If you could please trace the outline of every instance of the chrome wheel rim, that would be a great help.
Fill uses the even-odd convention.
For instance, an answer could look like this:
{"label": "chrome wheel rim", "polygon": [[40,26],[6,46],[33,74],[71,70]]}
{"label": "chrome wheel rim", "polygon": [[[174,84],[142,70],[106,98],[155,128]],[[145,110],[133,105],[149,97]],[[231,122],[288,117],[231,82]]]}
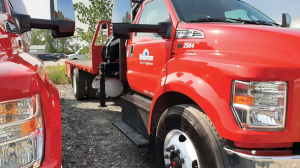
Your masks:
{"label": "chrome wheel rim", "polygon": [[178,167],[187,168],[200,168],[199,159],[196,152],[195,148],[190,138],[186,134],[179,130],[171,130],[167,135],[164,142],[164,159],[166,167],[174,168]]}
{"label": "chrome wheel rim", "polygon": [[77,87],[76,78],[76,74],[74,72],[73,77],[73,88],[75,95],[77,92]]}

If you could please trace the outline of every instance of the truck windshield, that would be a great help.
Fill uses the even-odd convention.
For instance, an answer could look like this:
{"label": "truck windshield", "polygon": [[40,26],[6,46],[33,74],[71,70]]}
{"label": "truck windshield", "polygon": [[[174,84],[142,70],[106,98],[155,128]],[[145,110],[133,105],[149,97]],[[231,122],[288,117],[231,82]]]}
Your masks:
{"label": "truck windshield", "polygon": [[171,0],[172,3],[180,20],[184,22],[233,22],[233,23],[237,22],[255,24],[261,24],[278,25],[273,21],[265,15],[257,10],[246,3],[242,1],[236,0]]}

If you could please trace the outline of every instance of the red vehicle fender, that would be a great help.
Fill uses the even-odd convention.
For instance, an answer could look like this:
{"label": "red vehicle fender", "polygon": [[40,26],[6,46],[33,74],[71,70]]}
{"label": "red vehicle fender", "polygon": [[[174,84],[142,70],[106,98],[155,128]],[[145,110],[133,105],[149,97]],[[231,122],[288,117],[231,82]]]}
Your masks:
{"label": "red vehicle fender", "polygon": [[43,112],[44,117],[45,133],[44,160],[42,165],[41,168],[45,167],[49,168],[47,167],[61,168],[62,148],[62,143],[61,116],[61,109],[59,93],[56,88],[52,82],[49,78],[47,78],[47,82],[41,93],[40,92],[42,102]]}
{"label": "red vehicle fender", "polygon": [[[258,148],[259,143],[263,143],[268,144],[272,147],[276,147],[284,145],[286,147],[291,146],[292,142],[296,142],[300,141],[300,136],[298,129],[296,118],[298,115],[293,108],[288,108],[286,129],[283,131],[254,131],[242,129],[237,123],[231,108],[231,102],[232,80],[239,80],[253,81],[278,80],[287,81],[289,84],[289,103],[293,102],[293,99],[298,99],[299,96],[293,94],[295,88],[291,76],[295,76],[300,70],[293,67],[281,67],[264,64],[253,64],[231,61],[227,61],[225,65],[223,60],[214,58],[193,56],[181,54],[179,55],[173,55],[173,57],[167,64],[161,74],[160,78],[165,80],[165,82],[158,81],[156,91],[152,103],[149,120],[149,133],[154,133],[154,129],[157,125],[161,113],[170,107],[168,105],[162,103],[159,101],[166,99],[165,95],[171,92],[176,92],[189,98],[199,106],[207,115],[211,120],[221,137],[231,140],[242,146],[251,146],[251,144]],[[279,72],[276,77],[272,76],[275,72]],[[289,73],[292,68],[294,73]]]}
{"label": "red vehicle fender", "polygon": [[[160,80],[157,85],[156,91],[153,100],[150,113],[149,126],[149,133],[152,133],[151,128],[153,125],[151,124],[152,114],[154,113],[153,110],[158,98],[165,93],[170,92],[177,92],[185,95],[190,98],[199,105],[212,121],[219,132],[221,136],[225,137],[226,132],[231,131],[233,129],[227,130],[225,129],[229,127],[235,129],[235,130],[240,128],[236,123],[236,121],[231,111],[230,106],[226,106],[226,103],[220,101],[220,97],[216,94],[215,90],[205,81],[199,77],[195,76],[190,72],[169,72],[170,69],[168,69],[164,72],[162,71]],[[223,111],[226,109],[232,114],[223,113],[219,114],[218,111]],[[177,61],[174,58],[171,62]],[[226,120],[221,120],[221,118],[226,118]],[[166,72],[169,74],[166,77]],[[223,126],[226,125],[226,127]]]}

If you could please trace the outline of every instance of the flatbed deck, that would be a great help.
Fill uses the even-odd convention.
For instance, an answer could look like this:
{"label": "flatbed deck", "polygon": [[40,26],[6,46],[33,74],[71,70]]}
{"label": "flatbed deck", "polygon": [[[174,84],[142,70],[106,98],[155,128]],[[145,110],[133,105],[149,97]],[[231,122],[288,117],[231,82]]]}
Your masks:
{"label": "flatbed deck", "polygon": [[71,63],[72,62],[74,64],[80,64],[80,65],[92,68],[92,60],[65,60]]}
{"label": "flatbed deck", "polygon": [[98,74],[97,66],[96,65],[93,69],[93,64],[92,60],[66,60],[65,63],[67,70],[67,74],[71,79],[71,72],[72,72],[74,68],[78,68],[79,69],[87,72],[93,74]]}

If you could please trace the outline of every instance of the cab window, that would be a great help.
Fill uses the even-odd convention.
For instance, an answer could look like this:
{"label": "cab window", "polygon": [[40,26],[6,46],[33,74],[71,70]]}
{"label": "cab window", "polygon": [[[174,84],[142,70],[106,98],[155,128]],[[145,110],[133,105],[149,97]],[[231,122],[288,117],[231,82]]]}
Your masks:
{"label": "cab window", "polygon": [[[222,18],[242,19],[244,20],[255,21],[260,20],[262,21],[273,22],[272,20],[262,13],[246,3],[242,1],[236,0],[170,0],[173,6],[180,21],[187,22],[191,22],[194,20],[213,18],[217,19]],[[239,20],[235,22],[240,22]]]}
{"label": "cab window", "polygon": [[225,12],[225,17],[228,18],[240,19],[247,20],[252,20],[248,17],[247,12],[247,11],[243,9],[236,9],[238,10],[234,10]]}
{"label": "cab window", "polygon": [[[152,0],[145,5],[139,21],[139,24],[152,24],[156,25],[160,22],[164,22],[169,19],[169,14],[166,6],[164,0]],[[138,33],[137,36],[151,36],[154,38],[162,38],[156,33]]]}
{"label": "cab window", "polygon": [[6,12],[3,0],[0,0],[0,13],[5,13]]}
{"label": "cab window", "polygon": [[23,2],[23,0],[9,0],[9,3],[12,8],[16,11],[22,14],[27,14],[27,11],[25,6]]}

